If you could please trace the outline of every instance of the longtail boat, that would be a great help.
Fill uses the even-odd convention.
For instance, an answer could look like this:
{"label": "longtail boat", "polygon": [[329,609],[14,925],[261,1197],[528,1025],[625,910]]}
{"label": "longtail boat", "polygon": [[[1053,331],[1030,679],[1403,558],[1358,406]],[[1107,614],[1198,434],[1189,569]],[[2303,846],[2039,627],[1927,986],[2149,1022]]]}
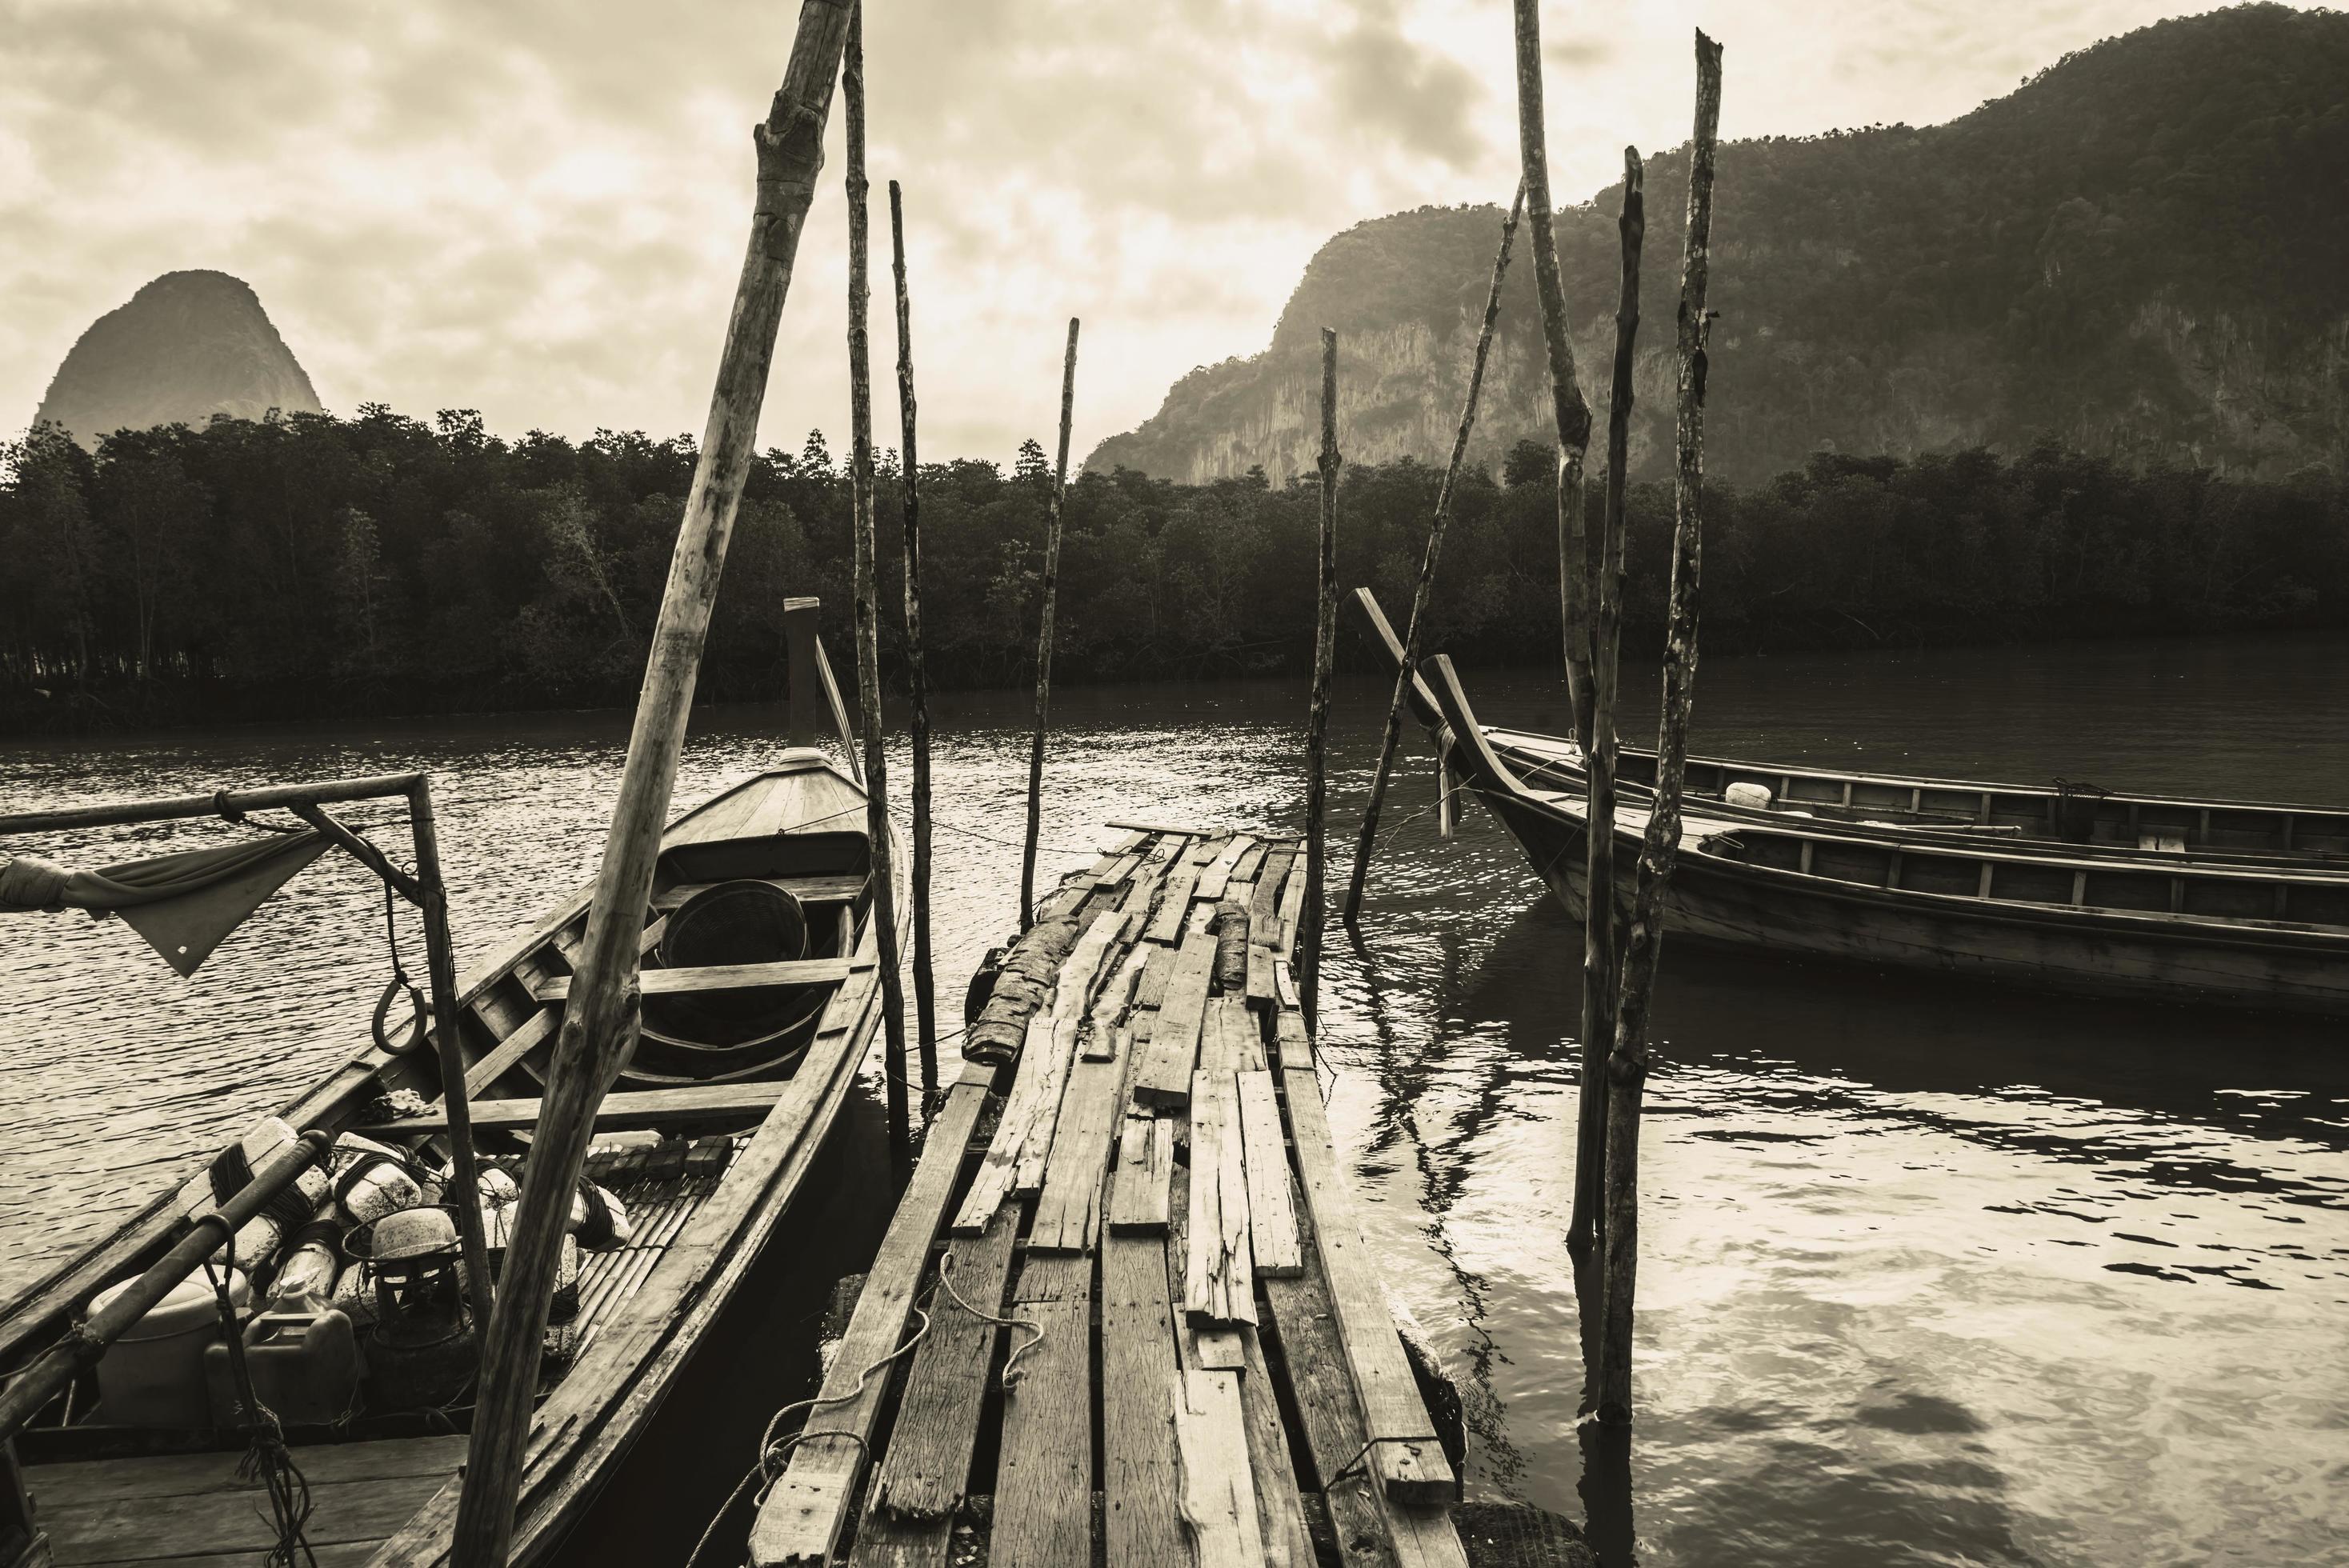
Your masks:
{"label": "longtail boat", "polygon": [[[1670,938],[1761,949],[1785,955],[1907,968],[2069,993],[2331,1015],[2349,1013],[2349,870],[2218,864],[2148,855],[2064,854],[1990,841],[1923,843],[1856,833],[1838,821],[1733,821],[1692,801],[1666,904]],[[1436,738],[1451,750],[1446,768],[1510,830],[1547,886],[1578,919],[1585,910],[1585,804],[1580,791],[1537,788],[1521,777],[1478,724],[1447,659],[1425,666]],[[1618,807],[1619,864],[1633,863],[1648,821],[1645,806],[1628,799]],[[1634,877],[1618,880],[1619,917],[1629,918]]]}
{"label": "longtail boat", "polygon": [[[167,1267],[208,1210],[227,1213],[238,1182],[305,1165],[259,1215],[234,1227],[237,1251],[197,1268],[0,1448],[19,1539],[0,1538],[0,1563],[255,1563],[289,1543],[264,1480],[244,1473],[254,1434],[219,1379],[229,1344],[212,1308],[229,1286],[256,1390],[265,1371],[294,1374],[269,1396],[301,1493],[300,1535],[322,1563],[428,1563],[446,1556],[467,1449],[480,1327],[441,1203],[450,1125],[437,1057],[429,1049],[385,1049],[380,1030],[370,1043],[119,1230],[0,1308],[0,1366],[17,1372],[74,1340],[96,1296]],[[764,771],[674,817],[663,833],[652,896],[641,913],[643,1021],[637,1050],[601,1107],[552,1311],[510,1562],[543,1562],[621,1462],[810,1181],[881,1019],[865,792],[857,778],[812,745],[792,744]],[[585,888],[563,900],[458,985],[472,1140],[483,1161],[480,1191],[492,1246],[529,1145],[590,902]],[[210,1393],[188,1373],[209,1354]],[[300,1343],[265,1334],[274,1315]]]}
{"label": "longtail boat", "polygon": [[[2048,846],[2066,854],[2117,852],[2177,855],[2205,861],[2278,863],[2349,861],[2349,810],[2306,804],[2123,792],[2061,779],[2044,786],[1871,772],[1695,756],[1687,759],[1684,791],[1691,807],[1719,820],[1803,826],[1806,818],[1863,838],[1936,839],[1956,845],[1981,839],[2026,851]],[[1481,735],[1526,783],[1573,791],[1586,789],[1582,749],[1572,738],[1485,725]],[[1366,643],[1391,675],[1402,668],[1402,644],[1368,589],[1360,589],[1352,600]],[[1656,760],[1652,750],[1625,746],[1619,750],[1618,789],[1634,806],[1651,797]],[[1413,682],[1412,707],[1423,724],[1437,723],[1433,698],[1423,681]]]}

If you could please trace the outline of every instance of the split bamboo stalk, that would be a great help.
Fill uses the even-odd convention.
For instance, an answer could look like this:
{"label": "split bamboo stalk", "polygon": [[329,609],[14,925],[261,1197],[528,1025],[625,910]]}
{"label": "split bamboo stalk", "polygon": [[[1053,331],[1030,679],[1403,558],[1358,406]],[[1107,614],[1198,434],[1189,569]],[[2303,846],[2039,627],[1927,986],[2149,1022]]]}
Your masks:
{"label": "split bamboo stalk", "polygon": [[1308,1026],[1315,1026],[1318,1017],[1319,976],[1324,915],[1324,883],[1327,741],[1335,637],[1336,601],[1335,538],[1338,477],[1341,461],[1337,440],[1337,333],[1326,327],[1322,329],[1320,499],[1314,660],[1309,717],[1306,867],[1299,936],[1300,993]]}
{"label": "split bamboo stalk", "polygon": [[1030,752],[1026,833],[1022,868],[1019,919],[1023,932],[1034,921],[1034,875],[1040,828],[1040,791],[1049,711],[1050,666],[1053,649],[1057,582],[1072,411],[1073,380],[1081,322],[1073,316],[1070,322],[1065,355],[1057,461],[1048,510],[1046,558],[1042,586],[1042,604],[1038,649],[1035,723]]}
{"label": "split bamboo stalk", "polygon": [[1708,365],[1710,229],[1721,89],[1722,47],[1700,31],[1696,35],[1697,88],[1682,291],[1677,319],[1678,397],[1674,553],[1665,651],[1655,799],[1643,841],[1635,903],[1624,955],[1622,989],[1609,1069],[1609,1121],[1603,1287],[1598,1414],[1602,1422],[1628,1423],[1631,1408],[1631,1360],[1637,1250],[1638,1131],[1649,1058],[1648,1021],[1660,957],[1665,893],[1675,866],[1698,643],[1702,495],[1702,434]]}
{"label": "split bamboo stalk", "polygon": [[481,1381],[451,1551],[456,1568],[503,1568],[560,1244],[593,1129],[595,1108],[632,1046],[636,1030],[638,943],[699,663],[736,510],[749,471],[777,331],[823,155],[823,139],[849,23],[844,8],[827,0],[804,0],[787,69],[767,119],[753,130],[759,172],[751,231],[711,400],[710,413],[675,549],[574,984],[552,1057],[545,1095],[483,1354]]}
{"label": "split bamboo stalk", "polygon": [[1605,1065],[1614,1037],[1615,1006],[1620,977],[1616,950],[1615,790],[1618,747],[1615,705],[1618,684],[1629,436],[1633,400],[1633,361],[1640,318],[1639,292],[1644,212],[1641,162],[1636,149],[1625,148],[1624,201],[1619,222],[1621,271],[1609,422],[1609,458],[1599,540],[1600,561],[1593,631],[1592,732],[1586,754],[1586,903],[1584,968],[1580,1021],[1583,1047],[1575,1194],[1568,1240],[1570,1250],[1585,1253],[1597,1239],[1602,1222],[1606,1119]]}
{"label": "split bamboo stalk", "polygon": [[901,1181],[911,1174],[912,1154],[903,998],[895,904],[894,856],[885,779],[886,753],[879,670],[879,628],[869,329],[869,189],[865,172],[865,109],[861,3],[853,2],[841,85],[844,110],[849,244],[848,329],[852,432],[851,481],[854,531],[854,612],[867,826],[872,873],[871,920],[883,992],[885,1101],[893,1165]]}
{"label": "split bamboo stalk", "polygon": [[1588,746],[1592,696],[1589,610],[1591,563],[1585,534],[1583,472],[1592,419],[1578,380],[1554,230],[1554,211],[1547,171],[1538,0],[1514,0],[1519,130],[1524,188],[1551,387],[1558,454],[1557,509],[1564,657],[1578,742]]}
{"label": "split bamboo stalk", "polygon": [[905,624],[910,705],[913,940],[912,962],[925,1123],[938,1095],[936,1010],[930,922],[931,832],[930,727],[926,706],[926,677],[921,612],[921,576],[916,442],[916,406],[910,338],[910,315],[900,185],[894,179],[889,184],[902,436],[901,476],[903,488]]}
{"label": "split bamboo stalk", "polygon": [[[1437,498],[1404,638],[1404,652],[1383,729],[1380,752],[1360,833],[1342,917],[1350,923],[1358,918],[1385,794],[1402,732],[1406,697],[1416,667],[1453,495],[1475,422],[1482,382],[1495,331],[1512,242],[1525,204],[1522,181],[1503,227],[1462,413],[1450,459]],[[1438,787],[1441,791],[1446,783],[1439,769]]]}

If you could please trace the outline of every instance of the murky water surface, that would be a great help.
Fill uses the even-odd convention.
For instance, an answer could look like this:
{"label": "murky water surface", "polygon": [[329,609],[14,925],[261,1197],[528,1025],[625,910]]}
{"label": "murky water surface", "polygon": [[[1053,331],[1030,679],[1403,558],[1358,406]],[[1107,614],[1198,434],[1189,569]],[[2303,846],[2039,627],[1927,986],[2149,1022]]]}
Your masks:
{"label": "murky water surface", "polygon": [[[1334,938],[1325,1015],[1334,1119],[1392,1287],[1462,1383],[1472,1428],[1471,1486],[1588,1519],[1617,1562],[1629,1540],[1648,1564],[2349,1563],[2349,1058],[2338,1026],[2123,1007],[1667,951],[1645,1160],[1638,1431],[1628,1481],[1585,1462],[1575,1422],[1583,1377],[1565,1230],[1572,1155],[1577,934],[1480,809],[1449,845],[1433,833],[1429,759],[1413,748],[1359,948]],[[388,972],[381,905],[364,872],[330,858],[289,887],[189,983],[175,978],[119,923],[20,915],[0,932],[0,1294],[36,1277],[352,1047]],[[1921,771],[2349,801],[2349,645],[2248,641],[1708,663],[1700,686],[1700,744],[1712,751]],[[461,954],[475,954],[592,872],[625,740],[625,717],[598,713],[0,749],[0,799],[8,808],[418,767],[434,774]],[[1087,861],[1111,817],[1299,825],[1303,692],[1288,684],[1060,693],[1044,831],[1054,872]],[[940,995],[949,998],[1012,920],[1024,767],[1024,698],[988,693],[938,704]],[[710,794],[770,754],[779,714],[707,715],[688,749],[679,801]],[[1332,791],[1341,853],[1366,785],[1381,688],[1341,684]],[[199,823],[47,840],[40,851],[84,864],[219,841],[232,830]],[[1486,718],[1557,728],[1554,684],[1525,674],[1475,679]],[[748,1411],[691,1470],[715,1499],[749,1459]],[[1626,711],[1652,714],[1653,681],[1632,680]],[[703,1428],[671,1428],[669,1471]]]}

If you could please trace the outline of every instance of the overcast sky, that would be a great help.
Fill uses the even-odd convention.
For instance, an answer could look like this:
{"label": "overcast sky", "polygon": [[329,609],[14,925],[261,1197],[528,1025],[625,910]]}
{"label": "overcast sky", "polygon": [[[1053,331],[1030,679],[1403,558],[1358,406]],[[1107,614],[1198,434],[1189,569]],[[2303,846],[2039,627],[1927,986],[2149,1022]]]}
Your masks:
{"label": "overcast sky", "polygon": [[[443,407],[479,407],[494,431],[699,430],[744,242],[753,167],[749,133],[778,83],[799,7],[789,0],[0,0],[0,427],[21,429],[77,335],[160,272],[216,267],[248,280],[334,412],[373,399],[422,418]],[[1508,6],[1499,0],[874,0],[867,18],[881,429],[891,430],[885,181],[905,184],[924,455],[1006,458],[1022,437],[1050,435],[1066,316],[1084,318],[1074,454],[1151,415],[1170,382],[1195,366],[1261,349],[1305,263],[1326,238],[1359,220],[1420,204],[1506,200],[1516,177]],[[1685,140],[1691,114],[1691,28],[1701,22],[1725,43],[1724,138],[1956,117],[2067,51],[2177,12],[2160,0],[1597,0],[1544,7],[1555,195],[1578,202],[1613,179],[1626,140],[1651,151]],[[804,242],[766,407],[763,439],[792,447],[815,424],[845,446],[844,206],[837,108],[823,183]]]}

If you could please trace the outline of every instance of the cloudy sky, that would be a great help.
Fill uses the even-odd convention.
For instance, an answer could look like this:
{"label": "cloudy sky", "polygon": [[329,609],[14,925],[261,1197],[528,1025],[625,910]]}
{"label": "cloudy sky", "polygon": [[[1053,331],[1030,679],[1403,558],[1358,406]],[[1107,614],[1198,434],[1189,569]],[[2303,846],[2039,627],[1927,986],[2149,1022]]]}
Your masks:
{"label": "cloudy sky", "polygon": [[[77,335],[160,272],[217,267],[250,281],[333,411],[377,399],[421,417],[443,407],[479,407],[495,431],[698,430],[743,244],[753,168],[749,133],[779,81],[798,7],[788,0],[0,0],[0,427],[21,429]],[[867,27],[877,253],[885,259],[885,180],[905,185],[925,455],[1000,457],[1052,425],[1065,317],[1084,318],[1075,452],[1147,417],[1182,372],[1262,346],[1305,262],[1327,237],[1361,219],[1421,204],[1506,200],[1516,173],[1506,0],[871,0]],[[1687,138],[1692,26],[1703,24],[1726,44],[1724,137],[1953,118],[2067,51],[2180,10],[2162,0],[1554,0],[1544,8],[1556,195],[1579,201],[1611,180],[1626,140],[1652,151]],[[794,447],[811,425],[845,433],[844,211],[837,111],[823,191],[810,222],[767,403],[764,439]],[[894,335],[876,319],[876,360],[894,357]]]}

